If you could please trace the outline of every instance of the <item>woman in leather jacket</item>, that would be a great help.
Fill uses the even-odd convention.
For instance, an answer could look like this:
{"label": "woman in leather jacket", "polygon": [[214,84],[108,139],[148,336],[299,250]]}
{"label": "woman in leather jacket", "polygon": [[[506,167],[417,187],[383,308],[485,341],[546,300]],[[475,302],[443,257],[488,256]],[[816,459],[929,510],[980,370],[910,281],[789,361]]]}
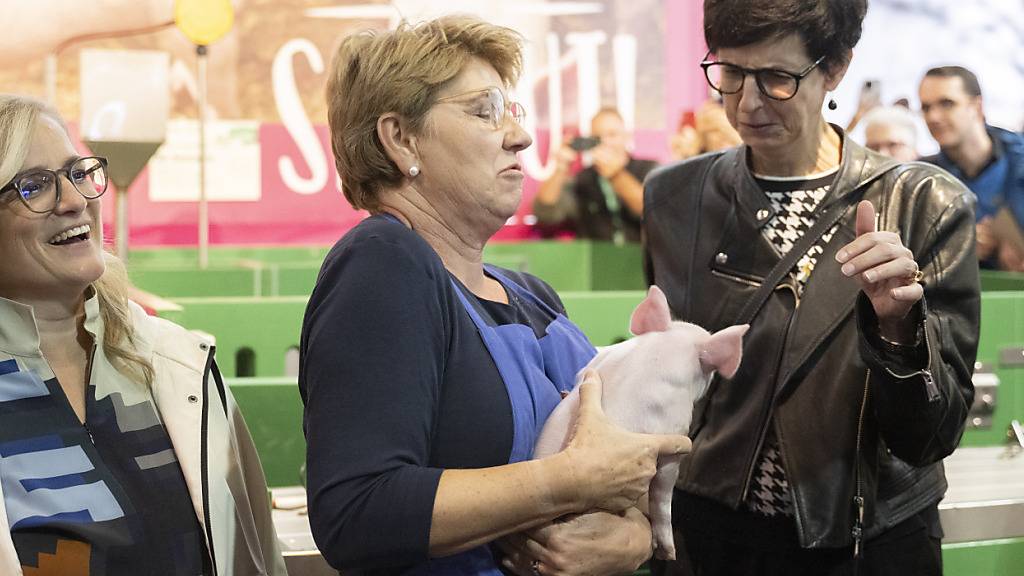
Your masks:
{"label": "woman in leather jacket", "polygon": [[645,226],[648,279],[663,289],[675,316],[711,330],[750,321],[741,368],[731,381],[716,380],[696,412],[690,432],[694,445],[678,481],[674,510],[678,544],[690,559],[655,567],[655,573],[742,574],[861,574],[941,574],[941,531],[937,506],[947,488],[940,460],[957,446],[973,394],[971,376],[978,340],[979,292],[973,233],[973,195],[948,173],[921,163],[900,164],[860,147],[820,114],[827,96],[843,78],[860,35],[867,0],[705,0],[705,37],[710,50],[702,65],[710,85],[722,94],[728,119],[742,137],[743,145],[662,168],[645,185]]}

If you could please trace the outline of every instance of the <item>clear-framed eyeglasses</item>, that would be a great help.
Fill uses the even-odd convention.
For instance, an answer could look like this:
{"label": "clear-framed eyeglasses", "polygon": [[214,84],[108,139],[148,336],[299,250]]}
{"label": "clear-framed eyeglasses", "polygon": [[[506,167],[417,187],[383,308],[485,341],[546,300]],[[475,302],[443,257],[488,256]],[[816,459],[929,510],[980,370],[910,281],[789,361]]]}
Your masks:
{"label": "clear-framed eyeglasses", "polygon": [[0,196],[9,192],[15,192],[22,203],[32,212],[43,214],[53,212],[60,203],[61,186],[59,179],[62,174],[80,195],[88,199],[99,198],[108,188],[107,158],[94,156],[75,158],[62,168],[56,170],[38,169],[20,174],[12,181],[0,189]]}
{"label": "clear-framed eyeglasses", "polygon": [[[436,102],[446,102],[463,100],[479,107],[472,109],[471,113],[485,121],[495,130],[499,130],[504,127],[506,121],[510,118],[517,123],[522,123],[526,115],[525,108],[518,102],[507,100],[502,90],[496,87],[489,87],[439,98]],[[476,102],[470,97],[476,96]]]}
{"label": "clear-framed eyeglasses", "polygon": [[722,94],[736,94],[742,90],[747,75],[752,75],[761,93],[771,99],[781,101],[789,100],[797,94],[800,82],[825,60],[825,56],[820,57],[801,71],[796,73],[784,70],[772,68],[746,68],[730,63],[708,60],[709,53],[700,64],[711,87]]}

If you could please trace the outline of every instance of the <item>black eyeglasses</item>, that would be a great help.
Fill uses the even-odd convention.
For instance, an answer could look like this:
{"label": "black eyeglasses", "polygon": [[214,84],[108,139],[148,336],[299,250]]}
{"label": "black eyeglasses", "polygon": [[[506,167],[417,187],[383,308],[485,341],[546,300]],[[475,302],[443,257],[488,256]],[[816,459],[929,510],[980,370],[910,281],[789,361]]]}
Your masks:
{"label": "black eyeglasses", "polygon": [[781,101],[791,99],[796,95],[801,80],[811,73],[811,71],[824,61],[824,55],[798,73],[772,68],[763,68],[751,69],[728,63],[707,60],[710,52],[700,64],[711,87],[722,94],[736,94],[742,90],[747,75],[753,75],[760,92],[765,96],[771,99]]}
{"label": "black eyeglasses", "polygon": [[53,212],[60,203],[60,191],[59,178],[62,173],[80,195],[88,199],[98,198],[106,191],[108,183],[106,158],[95,156],[73,159],[64,167],[57,170],[38,169],[22,174],[0,189],[0,195],[14,191],[25,206],[32,212],[43,214]]}

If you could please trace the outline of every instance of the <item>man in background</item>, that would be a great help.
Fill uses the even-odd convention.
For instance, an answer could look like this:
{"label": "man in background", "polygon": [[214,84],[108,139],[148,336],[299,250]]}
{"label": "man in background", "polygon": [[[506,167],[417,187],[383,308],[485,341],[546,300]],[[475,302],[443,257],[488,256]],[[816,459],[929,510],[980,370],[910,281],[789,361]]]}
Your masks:
{"label": "man in background", "polygon": [[1024,136],[986,124],[980,86],[976,75],[961,66],[944,66],[929,70],[921,81],[919,92],[922,112],[929,130],[940,147],[940,152],[923,160],[939,165],[964,182],[977,195],[977,255],[983,267],[1024,272],[1024,252],[1012,240],[1024,223]]}
{"label": "man in background", "polygon": [[[642,183],[646,175],[657,166],[657,162],[633,158],[628,151],[631,137],[619,112],[613,108],[603,108],[596,113],[591,122],[591,139],[581,138],[564,143],[556,153],[556,167],[553,175],[541,184],[533,201],[533,211],[541,225],[554,226],[568,223],[580,238],[612,241],[619,244],[626,242],[639,242],[643,204],[643,192]],[[580,153],[589,150],[592,165],[579,172],[574,178],[570,173],[572,164]]]}

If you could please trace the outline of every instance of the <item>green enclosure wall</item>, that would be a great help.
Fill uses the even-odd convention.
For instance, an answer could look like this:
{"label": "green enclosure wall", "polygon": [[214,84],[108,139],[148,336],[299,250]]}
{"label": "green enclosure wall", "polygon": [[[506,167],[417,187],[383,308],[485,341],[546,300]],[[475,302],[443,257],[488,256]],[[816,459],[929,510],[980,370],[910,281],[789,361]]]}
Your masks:
{"label": "green enclosure wall", "polygon": [[[185,249],[164,249],[132,252],[128,270],[132,281],[141,288],[167,298],[182,297],[237,296],[243,297],[266,296],[304,296],[310,294],[327,248],[262,248],[241,249],[220,248],[211,250],[209,267],[200,271],[196,266],[194,250]],[[586,242],[539,241],[522,243],[493,243],[485,249],[485,261],[506,268],[532,273],[543,279],[559,291],[644,290],[640,247],[636,245],[618,246],[609,243]]]}
{"label": "green enclosure wall", "polygon": [[[211,267],[202,271],[195,269],[195,250],[160,250],[132,252],[129,274],[141,288],[170,299],[182,308],[160,314],[189,328],[210,333],[216,337],[218,362],[241,408],[256,443],[270,486],[298,484],[305,448],[301,426],[302,408],[294,376],[285,376],[288,351],[297,346],[306,301],[327,248],[217,248],[211,251]],[[628,316],[644,294],[640,249],[636,246],[618,247],[609,244],[580,242],[538,242],[515,244],[495,244],[488,247],[485,260],[504,267],[531,272],[546,280],[559,291],[571,319],[578,323],[596,345],[608,345],[628,337]],[[1005,360],[1004,349],[1024,347],[1024,275],[983,272],[982,324],[978,360],[993,368],[1001,383],[992,427],[966,431],[962,446],[998,445],[1004,442],[1007,423],[1012,419],[1024,419],[1024,367]],[[944,545],[945,574],[954,576],[1024,574],[1024,538]],[[257,377],[238,378],[240,368]]]}

